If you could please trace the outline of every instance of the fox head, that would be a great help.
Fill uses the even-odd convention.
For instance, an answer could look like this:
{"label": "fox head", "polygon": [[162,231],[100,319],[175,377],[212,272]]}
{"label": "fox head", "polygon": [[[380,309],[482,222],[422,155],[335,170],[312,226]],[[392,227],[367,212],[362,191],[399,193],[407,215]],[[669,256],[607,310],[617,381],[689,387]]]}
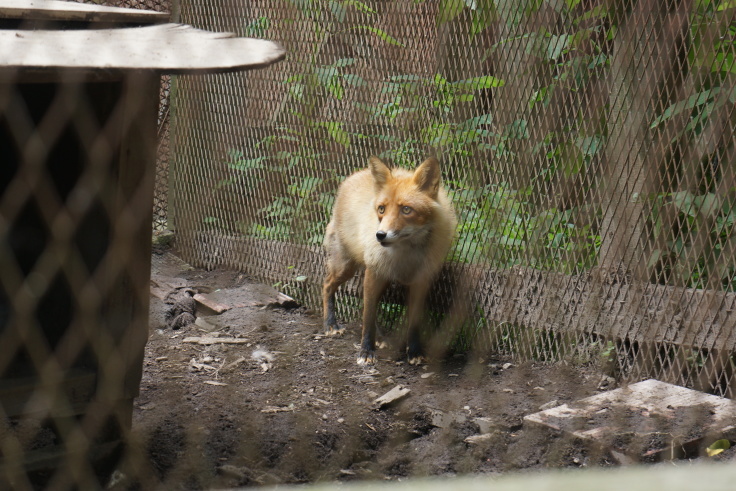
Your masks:
{"label": "fox head", "polygon": [[382,246],[387,247],[406,240],[410,242],[423,240],[429,233],[440,187],[440,174],[439,163],[436,158],[431,157],[418,166],[413,173],[402,169],[389,169],[378,157],[370,157],[369,166],[375,185],[374,209],[379,223],[375,238]]}

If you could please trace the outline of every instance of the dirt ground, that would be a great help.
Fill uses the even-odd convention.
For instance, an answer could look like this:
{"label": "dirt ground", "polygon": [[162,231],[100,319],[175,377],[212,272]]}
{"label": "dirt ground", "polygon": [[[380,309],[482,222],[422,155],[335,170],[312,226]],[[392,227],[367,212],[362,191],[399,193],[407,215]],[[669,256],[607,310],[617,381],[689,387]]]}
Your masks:
{"label": "dirt ground", "polygon": [[[344,337],[322,337],[321,318],[300,307],[290,309],[273,304],[277,292],[236,272],[193,270],[169,253],[157,252],[153,258],[153,279],[183,278],[189,286],[212,291],[213,298],[234,308],[219,315],[197,314],[209,323],[173,330],[166,325],[165,315],[168,305],[152,296],[151,324],[140,397],[136,399],[133,426],[145,463],[135,471],[141,488],[190,489],[360,479],[393,480],[411,476],[499,473],[553,467],[576,467],[617,465],[610,456],[556,432],[522,424],[522,418],[546,404],[563,404],[613,388],[614,382],[589,365],[519,363],[498,357],[459,354],[415,368],[400,360],[395,350],[380,349],[375,367],[363,367],[356,364],[359,324],[350,324]],[[399,385],[409,389],[408,395],[388,407],[376,408],[374,400]],[[200,345],[185,341],[187,337],[236,337],[239,344]]]}

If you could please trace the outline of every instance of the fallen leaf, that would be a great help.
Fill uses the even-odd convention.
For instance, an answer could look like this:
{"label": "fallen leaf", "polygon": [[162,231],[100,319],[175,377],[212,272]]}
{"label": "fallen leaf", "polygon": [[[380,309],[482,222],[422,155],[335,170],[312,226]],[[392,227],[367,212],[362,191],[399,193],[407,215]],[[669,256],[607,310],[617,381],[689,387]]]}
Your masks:
{"label": "fallen leaf", "polygon": [[721,453],[725,450],[729,449],[731,445],[729,440],[725,439],[721,439],[716,441],[708,447],[706,448],[706,452],[709,457],[712,457]]}

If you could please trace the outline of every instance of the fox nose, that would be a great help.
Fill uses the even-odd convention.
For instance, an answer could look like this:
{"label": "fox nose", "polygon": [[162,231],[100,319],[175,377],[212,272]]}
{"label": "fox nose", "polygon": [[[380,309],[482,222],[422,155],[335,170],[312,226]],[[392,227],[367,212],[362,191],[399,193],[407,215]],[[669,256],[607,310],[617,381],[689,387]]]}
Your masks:
{"label": "fox nose", "polygon": [[387,237],[387,233],[384,231],[380,230],[376,232],[376,239],[380,242],[381,242]]}

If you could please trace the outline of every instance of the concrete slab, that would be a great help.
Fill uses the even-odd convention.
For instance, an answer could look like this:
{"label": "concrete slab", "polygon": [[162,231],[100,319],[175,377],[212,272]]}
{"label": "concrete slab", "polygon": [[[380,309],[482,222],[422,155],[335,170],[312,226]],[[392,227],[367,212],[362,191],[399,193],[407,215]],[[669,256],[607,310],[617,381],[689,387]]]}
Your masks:
{"label": "concrete slab", "polygon": [[528,415],[524,419],[525,423],[541,425],[583,439],[600,448],[611,452],[620,461],[657,460],[698,454],[700,447],[709,445],[712,440],[734,436],[736,423],[736,402],[716,396],[651,379]]}

